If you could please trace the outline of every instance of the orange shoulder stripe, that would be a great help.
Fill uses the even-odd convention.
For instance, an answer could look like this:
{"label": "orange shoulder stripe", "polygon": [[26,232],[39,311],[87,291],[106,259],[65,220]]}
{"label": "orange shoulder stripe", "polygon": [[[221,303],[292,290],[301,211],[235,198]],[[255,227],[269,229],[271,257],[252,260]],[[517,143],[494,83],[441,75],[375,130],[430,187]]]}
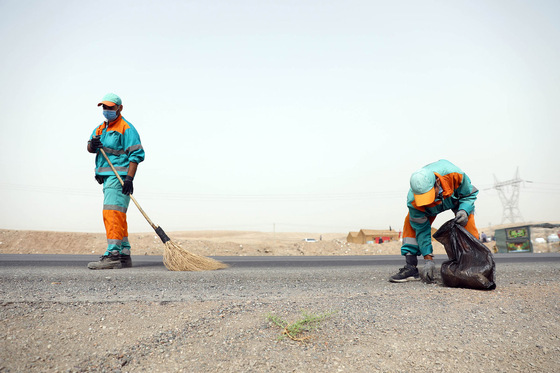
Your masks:
{"label": "orange shoulder stripe", "polygon": [[454,172],[442,176],[441,174],[435,173],[436,177],[440,180],[441,186],[443,190],[443,197],[446,198],[453,195],[454,191],[459,187],[462,182],[463,174]]}
{"label": "orange shoulder stripe", "polygon": [[116,121],[116,123],[112,124],[108,129],[108,131],[116,131],[122,134],[124,134],[125,131],[130,128],[130,127],[126,121],[121,116],[120,120]]}

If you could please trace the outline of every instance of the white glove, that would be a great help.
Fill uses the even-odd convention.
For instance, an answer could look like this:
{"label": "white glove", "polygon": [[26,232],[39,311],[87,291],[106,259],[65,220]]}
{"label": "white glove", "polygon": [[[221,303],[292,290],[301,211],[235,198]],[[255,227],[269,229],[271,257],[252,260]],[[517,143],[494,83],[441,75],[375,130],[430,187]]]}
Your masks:
{"label": "white glove", "polygon": [[459,210],[456,214],[455,219],[455,223],[460,225],[465,227],[468,221],[468,216],[465,210]]}
{"label": "white glove", "polygon": [[434,281],[435,264],[433,260],[426,260],[424,265],[420,273],[422,280],[428,283],[430,283]]}

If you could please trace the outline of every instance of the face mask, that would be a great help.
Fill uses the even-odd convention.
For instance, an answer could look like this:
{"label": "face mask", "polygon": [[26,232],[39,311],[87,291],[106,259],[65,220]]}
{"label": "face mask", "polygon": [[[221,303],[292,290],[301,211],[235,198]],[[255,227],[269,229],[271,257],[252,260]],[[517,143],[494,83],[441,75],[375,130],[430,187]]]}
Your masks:
{"label": "face mask", "polygon": [[109,121],[112,121],[116,119],[118,115],[117,116],[117,111],[109,110],[103,110],[103,114],[105,118]]}

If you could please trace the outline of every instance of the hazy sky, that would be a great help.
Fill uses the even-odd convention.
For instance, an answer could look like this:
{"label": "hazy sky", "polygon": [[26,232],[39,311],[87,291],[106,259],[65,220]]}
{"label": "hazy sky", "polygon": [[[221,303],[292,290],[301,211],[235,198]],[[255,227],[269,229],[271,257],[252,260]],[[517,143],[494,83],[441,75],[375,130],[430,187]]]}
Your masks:
{"label": "hazy sky", "polygon": [[[521,179],[531,181],[520,188],[519,207],[525,221],[560,221],[560,126],[560,1],[262,1],[0,1],[0,124],[0,229],[18,229],[103,232],[101,188],[94,179],[94,156],[85,150],[91,131],[104,120],[97,104],[105,93],[114,92],[123,99],[123,116],[138,128],[147,158],[138,168],[134,195],[153,221],[168,231],[214,229],[277,231],[340,232],[363,229],[403,228],[410,173],[426,164],[444,158],[462,168],[481,191],[475,208],[479,227],[501,223],[503,208],[493,182],[513,179],[518,166]],[[130,232],[147,232],[152,230],[131,202],[128,215]],[[451,216],[445,215],[434,222],[438,227]]]}

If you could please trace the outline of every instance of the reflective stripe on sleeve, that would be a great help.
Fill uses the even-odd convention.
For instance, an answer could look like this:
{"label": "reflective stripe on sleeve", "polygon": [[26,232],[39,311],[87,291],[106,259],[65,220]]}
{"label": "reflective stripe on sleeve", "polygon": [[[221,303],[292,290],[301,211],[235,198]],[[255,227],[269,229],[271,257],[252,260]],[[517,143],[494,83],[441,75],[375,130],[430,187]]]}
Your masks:
{"label": "reflective stripe on sleeve", "polygon": [[125,152],[128,154],[134,151],[141,149],[143,149],[142,145],[138,144],[139,145],[134,145],[126,149]]}
{"label": "reflective stripe on sleeve", "polygon": [[479,191],[478,190],[476,187],[471,185],[472,186],[472,190],[470,194],[467,196],[469,196]]}
{"label": "reflective stripe on sleeve", "polygon": [[427,217],[413,218],[411,216],[410,221],[418,224],[422,224],[426,222],[428,220]]}

